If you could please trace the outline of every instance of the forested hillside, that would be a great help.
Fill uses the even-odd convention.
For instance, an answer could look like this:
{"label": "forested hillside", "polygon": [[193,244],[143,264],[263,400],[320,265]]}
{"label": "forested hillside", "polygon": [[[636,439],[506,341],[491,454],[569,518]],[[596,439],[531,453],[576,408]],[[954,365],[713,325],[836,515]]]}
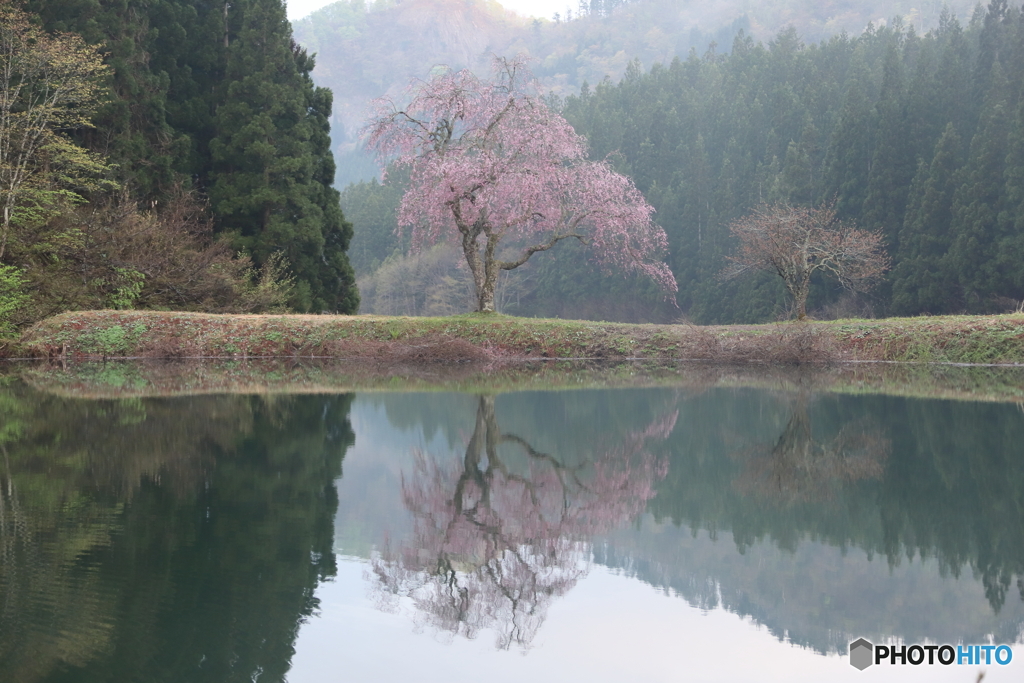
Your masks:
{"label": "forested hillside", "polygon": [[[778,276],[768,275],[724,282],[719,276],[735,246],[727,226],[762,201],[812,205],[836,198],[842,217],[868,229],[882,231],[893,264],[885,282],[868,297],[854,297],[818,283],[809,305],[817,315],[997,312],[1015,308],[1024,297],[1024,78],[1024,13],[997,0],[962,24],[947,11],[936,28],[924,35],[900,21],[807,45],[794,28],[784,29],[763,45],[746,35],[737,37],[727,55],[709,51],[645,70],[634,62],[620,82],[603,81],[565,99],[562,113],[589,141],[592,157],[611,156],[618,170],[631,176],[653,205],[670,241],[669,262],[681,287],[678,302],[682,313],[699,322],[761,321],[783,315],[788,304]],[[506,306],[508,312],[665,319],[680,315],[650,293],[594,272],[582,251],[564,250],[555,257],[536,260],[531,285],[518,293],[520,307]],[[345,190],[352,207],[363,207],[386,191],[366,183]],[[358,231],[354,249],[363,249]]]}
{"label": "forested hillside", "polygon": [[[0,283],[0,324],[19,324],[66,309],[143,307],[223,311],[297,310],[353,312],[359,304],[353,275],[345,253],[353,230],[341,213],[330,146],[331,91],[312,82],[313,57],[294,42],[282,0],[235,0],[225,3],[184,0],[28,0],[5,5],[2,12],[4,79],[3,94],[15,113],[0,124],[0,172],[4,172],[4,196],[13,217],[0,254],[8,278]],[[79,97],[44,102],[37,93],[56,92],[69,85],[93,88],[96,106],[85,107]],[[89,74],[61,71],[73,46],[72,63],[98,57],[102,62]],[[59,127],[25,122],[45,120],[43,104],[66,114]],[[30,149],[19,140],[30,139],[27,130],[45,143]],[[42,45],[53,45],[49,55],[40,55]]]}
{"label": "forested hillside", "polygon": [[[366,156],[358,154],[358,132],[366,116],[368,101],[386,94],[399,95],[413,78],[425,78],[432,67],[442,64],[455,69],[469,68],[481,75],[489,71],[491,54],[506,57],[525,52],[533,59],[533,69],[544,88],[563,97],[577,92],[584,81],[593,85],[608,77],[614,82],[622,79],[632,59],[639,59],[646,69],[655,63],[668,64],[675,56],[686,59],[691,49],[702,55],[716,42],[718,53],[727,52],[740,29],[756,40],[768,41],[784,27],[793,26],[804,42],[816,42],[844,32],[858,36],[869,22],[883,23],[898,15],[923,32],[938,26],[942,1],[872,0],[816,2],[809,0],[765,0],[756,4],[740,0],[586,0],[550,4],[555,20],[524,18],[507,11],[495,0],[340,0],[294,23],[296,40],[317,56],[316,82],[334,91],[336,104],[333,121],[334,149],[339,166],[338,185],[369,178],[377,171]],[[974,0],[949,0],[945,3],[958,17],[970,13]]]}
{"label": "forested hillside", "polygon": [[[410,76],[426,77],[433,68],[481,67],[492,54],[527,53],[548,99],[589,142],[591,158],[608,158],[647,195],[670,239],[668,262],[681,286],[676,307],[643,281],[605,276],[580,245],[562,245],[509,275],[497,293],[506,313],[627,320],[760,321],[785,316],[789,300],[778,278],[770,274],[726,281],[720,276],[735,248],[728,225],[762,201],[814,205],[835,199],[843,218],[882,233],[893,268],[868,296],[855,296],[815,281],[809,305],[813,315],[996,312],[1019,307],[1024,289],[1024,14],[1003,0],[973,10],[882,6],[771,0],[757,6],[646,0],[590,2],[555,20],[526,20],[484,0],[417,0],[335,3],[296,25],[296,43],[281,0],[212,3],[183,0],[28,0],[1,5],[4,59],[14,65],[3,84],[11,113],[0,127],[3,218],[0,222],[0,328],[17,326],[63,310],[110,307],[240,311],[355,311],[360,303],[346,249],[363,279],[368,309],[392,314],[466,311],[468,290],[458,259],[441,250],[412,255],[393,227],[402,178],[353,184],[336,192],[330,121],[343,168],[338,180],[370,176],[374,171],[357,157],[357,131],[370,96],[400,93]],[[76,96],[62,103],[35,147],[7,143],[24,138],[31,93],[44,93],[56,78],[75,78]],[[29,67],[37,57],[64,66],[41,77]],[[341,214],[339,195],[357,230]],[[880,15],[901,11],[907,20]]]}

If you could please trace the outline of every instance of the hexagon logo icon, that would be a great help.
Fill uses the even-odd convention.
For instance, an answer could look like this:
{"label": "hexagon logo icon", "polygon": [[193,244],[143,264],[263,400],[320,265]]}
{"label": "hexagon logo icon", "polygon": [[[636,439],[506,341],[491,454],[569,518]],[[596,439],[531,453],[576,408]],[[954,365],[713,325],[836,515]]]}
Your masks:
{"label": "hexagon logo icon", "polygon": [[856,668],[862,671],[873,664],[873,644],[863,638],[859,639],[850,643],[849,646],[850,664]]}

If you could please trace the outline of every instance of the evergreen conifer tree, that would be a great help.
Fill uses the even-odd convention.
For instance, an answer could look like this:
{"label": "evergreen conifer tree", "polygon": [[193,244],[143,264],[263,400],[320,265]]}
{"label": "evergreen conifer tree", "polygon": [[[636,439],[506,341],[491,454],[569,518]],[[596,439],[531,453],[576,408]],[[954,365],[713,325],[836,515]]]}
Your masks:
{"label": "evergreen conifer tree", "polygon": [[900,238],[893,278],[892,311],[902,315],[926,313],[939,314],[956,310],[962,299],[956,277],[950,270],[947,255],[951,242],[950,230],[954,194],[959,183],[961,162],[960,155],[961,141],[953,124],[949,122],[937,145],[930,165],[922,164],[911,191],[912,197]]}
{"label": "evergreen conifer tree", "polygon": [[1001,275],[997,295],[1019,300],[1024,299],[1024,270],[1021,266],[1024,261],[1024,96],[1024,12],[1018,11],[1012,49],[1008,56],[1007,76],[1010,83],[1010,96],[1016,96],[1017,100],[1008,138],[1008,149],[1005,172],[1005,207],[999,218],[999,234],[996,239],[996,271]]}
{"label": "evergreen conifer tree", "polygon": [[817,131],[809,120],[802,133],[799,142],[790,141],[782,168],[782,183],[784,187],[784,199],[793,204],[806,205],[814,205],[818,192],[818,175],[815,162],[819,151]]}
{"label": "evergreen conifer tree", "polygon": [[885,58],[882,85],[879,100],[876,106],[877,118],[874,150],[868,181],[862,224],[873,229],[881,229],[890,253],[895,253],[898,246],[898,232],[905,216],[907,192],[915,170],[915,158],[909,144],[909,134],[906,123],[900,56],[896,45],[890,45]]}
{"label": "evergreen conifer tree", "polygon": [[93,120],[94,128],[80,132],[77,136],[83,145],[108,157],[117,170],[117,179],[131,190],[139,200],[149,203],[159,199],[177,180],[175,169],[176,156],[188,142],[167,123],[166,111],[169,80],[166,72],[154,67],[152,55],[166,56],[162,48],[157,46],[159,35],[171,38],[180,32],[173,9],[182,0],[154,0],[144,3],[137,0],[75,0],[57,3],[44,0],[30,0],[24,4],[27,10],[38,15],[45,30],[78,33],[89,43],[101,45],[111,70],[108,85],[112,96]]}
{"label": "evergreen conifer tree", "polygon": [[95,128],[80,135],[83,145],[107,155],[134,199],[148,207],[157,206],[179,185],[192,185],[208,195],[218,230],[234,234],[236,247],[250,251],[258,265],[280,250],[284,254],[297,281],[292,305],[299,310],[354,312],[359,304],[354,278],[345,254],[353,229],[341,214],[338,192],[331,187],[335,169],[330,150],[329,126],[332,98],[329,90],[315,87],[310,77],[314,59],[293,43],[282,0],[244,0],[204,2],[185,0],[71,0],[61,3],[29,0],[26,8],[38,13],[46,30],[79,32],[89,43],[102,44],[111,67],[111,99],[94,121]]}
{"label": "evergreen conifer tree", "polygon": [[357,302],[352,272],[344,256],[352,228],[342,220],[337,192],[328,186],[333,179],[333,162],[326,162],[325,128],[331,102],[326,91],[314,89],[308,76],[313,60],[293,43],[282,0],[250,0],[232,5],[243,13],[238,34],[228,39],[225,95],[213,118],[217,134],[210,143],[211,165],[209,196],[221,229],[232,233],[236,247],[249,251],[259,264],[280,252],[286,257],[297,282],[292,306],[301,311],[353,311]]}
{"label": "evergreen conifer tree", "polygon": [[871,104],[864,90],[860,77],[854,76],[847,90],[844,104],[831,141],[829,158],[826,163],[826,194],[838,194],[837,208],[842,216],[859,218],[866,197],[871,155],[870,121]]}
{"label": "evergreen conifer tree", "polygon": [[982,117],[971,143],[970,156],[965,171],[964,180],[955,193],[951,229],[953,240],[948,257],[950,266],[956,274],[965,295],[965,304],[968,310],[986,311],[992,308],[992,298],[997,292],[1000,278],[996,248],[998,218],[1005,202],[1005,189],[1004,176],[1009,117],[1006,111],[1006,81],[998,61],[992,67],[989,91],[984,104]]}

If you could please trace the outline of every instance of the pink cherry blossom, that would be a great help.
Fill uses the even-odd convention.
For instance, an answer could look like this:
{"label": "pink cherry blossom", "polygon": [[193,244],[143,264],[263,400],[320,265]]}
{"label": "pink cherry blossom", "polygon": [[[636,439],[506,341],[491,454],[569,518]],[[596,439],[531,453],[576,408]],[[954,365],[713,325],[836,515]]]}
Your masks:
{"label": "pink cherry blossom", "polygon": [[449,239],[460,244],[473,277],[480,311],[494,311],[494,290],[499,272],[519,267],[535,253],[548,250],[562,240],[573,238],[589,246],[598,263],[649,276],[671,297],[678,289],[669,267],[657,257],[667,248],[666,234],[652,219],[653,209],[628,178],[613,171],[606,161],[588,161],[585,140],[537,95],[535,86],[521,56],[511,60],[495,59],[493,79],[484,82],[468,71],[447,72],[411,86],[411,101],[403,108],[387,97],[376,102],[376,112],[366,127],[368,145],[383,162],[409,167],[411,179],[399,212],[399,226],[411,229],[414,247]]}
{"label": "pink cherry blossom", "polygon": [[667,472],[667,460],[654,454],[650,444],[667,438],[676,424],[678,410],[662,415],[643,430],[626,434],[619,443],[610,443],[579,462],[564,461],[558,454],[539,451],[523,437],[500,429],[493,396],[479,397],[475,429],[459,461],[444,461],[417,451],[414,473],[402,481],[403,502],[413,516],[413,537],[408,545],[398,548],[385,547],[373,563],[374,591],[377,602],[385,609],[400,597],[411,598],[423,622],[443,634],[473,637],[486,627],[497,631],[497,647],[505,649],[516,644],[527,649],[545,617],[550,602],[569,591],[587,572],[593,536],[621,527],[641,514]]}

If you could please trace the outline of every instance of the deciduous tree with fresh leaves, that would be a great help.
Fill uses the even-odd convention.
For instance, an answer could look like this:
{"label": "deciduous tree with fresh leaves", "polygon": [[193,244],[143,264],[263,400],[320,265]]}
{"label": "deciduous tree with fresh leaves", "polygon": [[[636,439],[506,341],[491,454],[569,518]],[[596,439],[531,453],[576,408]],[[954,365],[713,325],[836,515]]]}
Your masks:
{"label": "deciduous tree with fresh leaves", "polygon": [[0,10],[0,260],[5,256],[14,228],[38,225],[70,201],[80,200],[77,192],[95,187],[94,180],[108,169],[104,160],[73,143],[67,132],[90,126],[90,118],[100,105],[104,94],[101,79],[107,70],[96,47],[87,45],[79,36],[66,33],[48,34],[32,23],[29,16],[12,6],[2,6]]}
{"label": "deciduous tree with fresh leaves", "polygon": [[820,207],[795,207],[784,204],[763,204],[748,215],[731,223],[731,231],[739,243],[738,252],[730,258],[732,266],[725,271],[726,277],[734,277],[750,271],[763,270],[778,273],[794,300],[797,319],[806,319],[806,304],[812,275],[818,271],[836,278],[844,287],[854,290],[864,290],[882,275],[889,263],[882,247],[882,234],[857,228],[852,222],[839,220],[836,214],[836,203],[832,201]]}
{"label": "deciduous tree with fresh leaves", "polygon": [[538,96],[522,57],[510,60],[495,59],[493,78],[483,81],[468,71],[440,73],[412,88],[412,100],[403,108],[387,97],[377,102],[377,112],[367,125],[368,143],[382,161],[409,167],[411,183],[403,198],[398,217],[399,226],[411,227],[413,246],[450,239],[459,241],[474,281],[478,311],[494,311],[495,288],[500,271],[516,269],[533,256],[568,238],[587,244],[597,262],[651,277],[670,297],[677,291],[675,277],[659,256],[668,247],[664,231],[652,221],[653,209],[628,178],[613,171],[606,161],[588,161],[585,140]]}

